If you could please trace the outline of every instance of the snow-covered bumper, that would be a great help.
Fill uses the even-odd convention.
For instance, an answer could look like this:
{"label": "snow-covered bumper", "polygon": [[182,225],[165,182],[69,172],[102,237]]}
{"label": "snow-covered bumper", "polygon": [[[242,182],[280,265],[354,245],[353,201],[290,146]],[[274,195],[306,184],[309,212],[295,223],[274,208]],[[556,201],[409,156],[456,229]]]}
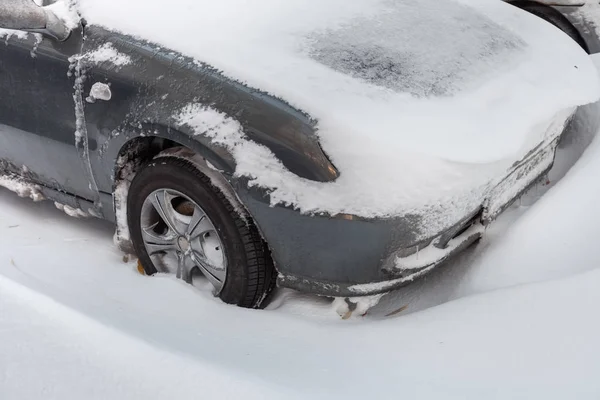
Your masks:
{"label": "snow-covered bumper", "polygon": [[262,190],[254,188],[246,189],[242,183],[237,189],[241,199],[254,217],[270,247],[279,272],[278,285],[321,295],[351,297],[382,293],[400,287],[429,272],[479,240],[488,224],[542,177],[552,166],[562,127],[559,133],[547,138],[507,171],[506,175],[483,196],[480,204],[458,221],[437,234],[425,239],[419,236],[421,219],[418,215],[386,219],[365,219],[350,215],[324,216],[307,216],[287,207],[270,207],[267,196]]}

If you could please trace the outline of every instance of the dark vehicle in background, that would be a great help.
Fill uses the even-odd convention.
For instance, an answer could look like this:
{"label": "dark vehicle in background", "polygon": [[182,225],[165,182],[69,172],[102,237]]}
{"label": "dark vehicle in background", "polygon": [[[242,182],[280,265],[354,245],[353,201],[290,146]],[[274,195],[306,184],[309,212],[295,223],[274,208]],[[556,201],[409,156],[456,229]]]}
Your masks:
{"label": "dark vehicle in background", "polygon": [[596,53],[600,51],[600,37],[597,32],[599,21],[594,21],[592,16],[586,16],[584,6],[590,2],[574,0],[540,0],[536,1],[524,0],[507,0],[507,2],[534,15],[535,15],[557,27],[568,35],[590,54]]}

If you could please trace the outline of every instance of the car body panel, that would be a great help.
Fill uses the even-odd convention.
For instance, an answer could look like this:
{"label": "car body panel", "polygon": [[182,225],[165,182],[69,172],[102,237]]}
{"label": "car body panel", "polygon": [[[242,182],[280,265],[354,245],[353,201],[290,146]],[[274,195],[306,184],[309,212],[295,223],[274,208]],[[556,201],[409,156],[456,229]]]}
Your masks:
{"label": "car body panel", "polygon": [[86,197],[94,196],[88,186],[87,176],[81,174],[81,161],[74,144],[74,133],[76,129],[76,120],[73,108],[73,93],[74,77],[69,75],[70,57],[80,52],[82,43],[81,35],[74,31],[69,40],[63,43],[47,39],[40,40],[36,35],[10,35],[0,47],[0,92],[4,94],[0,98],[1,131],[0,140],[0,159],[11,169],[21,173],[24,168],[29,178],[36,182],[52,188]]}
{"label": "car body panel", "polygon": [[84,56],[80,61],[86,75],[82,96],[86,97],[95,82],[107,83],[111,86],[112,100],[85,104],[86,124],[90,141],[97,141],[97,149],[91,152],[92,160],[100,191],[112,192],[114,165],[120,151],[128,140],[146,135],[153,135],[176,141],[199,152],[218,168],[228,174],[233,174],[234,163],[229,155],[202,135],[192,136],[188,128],[177,125],[174,116],[185,106],[193,102],[207,104],[228,115],[235,115],[249,137],[260,143],[268,145],[289,168],[305,178],[320,181],[332,180],[337,175],[331,171],[331,165],[319,147],[314,131],[313,121],[281,101],[222,77],[219,73],[186,57],[124,35],[120,35],[92,26],[87,29],[83,54],[90,53],[109,41],[118,51],[131,57],[132,64],[119,66],[106,62],[98,64],[87,61]]}

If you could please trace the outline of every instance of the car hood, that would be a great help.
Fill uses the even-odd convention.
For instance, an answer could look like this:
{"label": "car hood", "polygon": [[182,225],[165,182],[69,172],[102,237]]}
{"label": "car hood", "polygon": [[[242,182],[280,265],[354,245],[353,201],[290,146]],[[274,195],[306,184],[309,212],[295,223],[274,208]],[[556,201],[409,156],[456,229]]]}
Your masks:
{"label": "car hood", "polygon": [[351,212],[366,216],[406,213],[426,203],[437,202],[480,186],[501,174],[545,138],[546,129],[556,115],[577,106],[595,101],[599,95],[598,76],[588,56],[567,36],[549,24],[499,0],[367,0],[351,2],[344,0],[254,0],[172,0],[167,3],[161,0],[78,0],[79,12],[89,22],[149,40],[178,51],[221,70],[224,75],[264,91],[287,102],[315,118],[322,147],[342,174],[329,193],[302,181],[261,180],[264,164],[237,173],[258,177],[255,183],[280,192],[280,199],[306,211]]}

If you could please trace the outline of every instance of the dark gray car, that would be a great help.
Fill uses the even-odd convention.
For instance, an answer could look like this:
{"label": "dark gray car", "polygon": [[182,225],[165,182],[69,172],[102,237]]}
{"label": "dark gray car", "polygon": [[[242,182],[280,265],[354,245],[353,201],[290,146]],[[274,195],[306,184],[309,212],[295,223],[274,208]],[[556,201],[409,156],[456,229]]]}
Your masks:
{"label": "dark gray car", "polygon": [[[49,10],[38,7],[28,0],[0,0],[0,27],[44,34],[43,41],[34,35],[6,34],[0,48],[0,165],[4,185],[27,197],[52,199],[70,214],[100,217],[117,223],[117,242],[126,251],[137,254],[146,273],[173,273],[190,284],[197,275],[207,277],[220,299],[244,307],[260,307],[275,284],[329,296],[358,296],[385,292],[419,277],[479,239],[484,226],[551,167],[558,138],[536,148],[509,170],[499,190],[507,189],[508,198],[479,204],[459,221],[443,228],[427,239],[419,236],[418,217],[366,219],[350,215],[307,215],[282,205],[271,207],[267,190],[248,184],[248,178],[235,176],[235,160],[225,148],[216,144],[207,136],[195,136],[171,117],[189,101],[211,105],[216,111],[237,118],[248,138],[269,148],[288,170],[307,180],[326,182],[335,181],[339,173],[323,151],[315,134],[316,120],[279,99],[229,79],[211,67],[147,42],[83,23],[70,30]],[[429,261],[422,255],[418,266],[399,271],[389,267],[399,257],[411,264],[426,247],[442,253]],[[126,55],[131,62],[121,63],[88,56],[100,49]]]}

